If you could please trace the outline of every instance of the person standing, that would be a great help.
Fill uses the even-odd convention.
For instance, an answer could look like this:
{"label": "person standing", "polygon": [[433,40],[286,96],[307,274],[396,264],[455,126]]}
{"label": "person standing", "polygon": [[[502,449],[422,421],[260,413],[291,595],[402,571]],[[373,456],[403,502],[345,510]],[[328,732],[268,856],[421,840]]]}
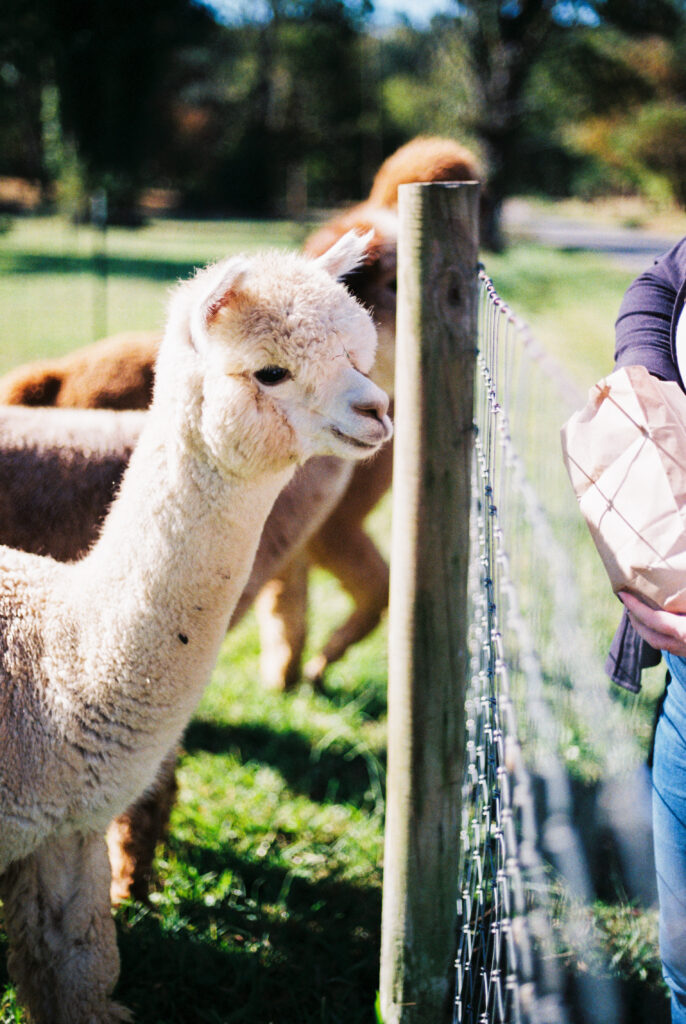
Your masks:
{"label": "person standing", "polygon": [[[659,906],[659,942],[664,978],[670,990],[672,1024],[686,1024],[686,616],[652,608],[631,593],[620,592],[624,608],[622,620],[613,641],[606,668],[613,681],[634,692],[639,691],[641,670],[664,659],[667,669],[667,685],[657,719],[652,754],[652,786],[653,830]],[[642,365],[662,380],[675,381],[686,393],[686,237],[658,259],[631,284],[622,301],[616,325],[615,367]]]}

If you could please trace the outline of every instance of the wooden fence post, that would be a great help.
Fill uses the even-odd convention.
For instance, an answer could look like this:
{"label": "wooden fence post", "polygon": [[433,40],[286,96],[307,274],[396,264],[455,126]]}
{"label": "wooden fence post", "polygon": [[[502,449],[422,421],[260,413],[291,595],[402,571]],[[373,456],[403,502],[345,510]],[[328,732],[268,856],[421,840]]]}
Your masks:
{"label": "wooden fence post", "polygon": [[464,737],[464,693],[469,660],[467,645],[467,596],[474,367],[477,335],[478,183],[402,185],[399,195],[398,302],[389,656],[389,737],[380,991],[381,1013],[385,1024],[443,1024],[449,1006],[455,953],[458,852]]}

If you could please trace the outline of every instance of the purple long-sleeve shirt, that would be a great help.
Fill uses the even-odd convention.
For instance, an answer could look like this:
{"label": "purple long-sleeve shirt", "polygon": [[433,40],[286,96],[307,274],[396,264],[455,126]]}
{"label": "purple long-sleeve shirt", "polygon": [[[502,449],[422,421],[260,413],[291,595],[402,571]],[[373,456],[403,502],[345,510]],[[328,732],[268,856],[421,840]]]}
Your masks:
{"label": "purple long-sleeve shirt", "polygon": [[[676,325],[686,299],[686,237],[658,259],[631,284],[624,296],[616,323],[615,368],[632,365],[643,365],[653,374],[665,380],[676,381],[685,392],[686,387],[678,368],[676,353]],[[614,638],[606,664],[606,670],[613,681],[634,692],[640,690],[641,669],[658,664],[661,653],[653,649],[635,633],[625,610]]]}

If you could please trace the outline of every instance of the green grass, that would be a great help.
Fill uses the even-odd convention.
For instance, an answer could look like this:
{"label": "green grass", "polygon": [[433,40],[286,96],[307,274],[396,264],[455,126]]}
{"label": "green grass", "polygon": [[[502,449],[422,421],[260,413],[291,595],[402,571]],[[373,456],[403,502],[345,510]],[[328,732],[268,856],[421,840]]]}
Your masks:
{"label": "green grass", "polygon": [[120,331],[159,328],[164,320],[169,287],[178,279],[189,275],[193,269],[226,255],[266,246],[297,247],[307,234],[307,226],[286,222],[155,221],[136,231],[112,228],[105,237],[90,227],[74,227],[55,217],[16,218],[9,233],[0,236],[0,307],[4,313],[0,327],[0,374],[24,361],[48,355],[60,355],[100,337]]}
{"label": "green grass", "polygon": [[516,313],[533,327],[536,338],[563,364],[578,386],[585,390],[599,378],[613,369],[614,324],[624,292],[637,273],[602,256],[589,253],[556,251],[529,244],[512,246],[504,255],[488,255],[486,262],[487,271],[496,283],[499,292],[513,307]]}
{"label": "green grass", "polygon": [[[327,697],[304,688],[288,696],[265,694],[256,683],[258,649],[252,619],[237,628],[225,645],[211,684],[188,731],[180,773],[180,797],[173,814],[171,836],[158,865],[160,885],[149,911],[133,906],[119,916],[123,968],[120,993],[141,1021],[369,1021],[377,983],[381,873],[384,749],[385,668],[382,636],[378,636],[342,665]],[[327,580],[317,580],[315,599],[318,607],[327,605]]]}
{"label": "green grass", "polygon": [[[265,692],[259,683],[257,630],[251,614],[227,638],[211,682],[187,732],[171,832],[157,862],[158,883],[149,908],[131,903],[116,914],[123,969],[116,996],[132,1008],[140,1024],[237,1022],[241,1024],[371,1024],[376,1015],[380,924],[386,695],[385,625],[330,670],[325,696],[304,686],[286,697]],[[170,284],[196,266],[224,254],[266,245],[299,245],[306,232],[305,226],[270,222],[155,222],[137,232],[108,231],[105,264],[98,253],[103,241],[88,228],[70,228],[54,218],[26,218],[0,237],[0,373],[27,359],[65,352],[102,334],[160,326]],[[524,244],[486,262],[499,290],[584,390],[612,367],[613,321],[622,295],[633,275],[599,256],[554,252]],[[616,901],[601,905],[594,917],[617,975],[657,986],[653,922],[628,907],[618,892]],[[579,562],[592,581],[585,611],[599,651],[606,645],[617,615],[599,563],[591,552]],[[310,654],[347,609],[347,600],[329,578],[318,572],[312,592]],[[637,734],[647,744],[659,676],[640,698],[619,697]],[[535,460],[558,459],[556,414],[548,411],[534,447]],[[0,1024],[24,1020],[0,962]],[[390,515],[388,501],[372,516],[374,533],[387,548]],[[586,747],[569,725],[568,749]]]}

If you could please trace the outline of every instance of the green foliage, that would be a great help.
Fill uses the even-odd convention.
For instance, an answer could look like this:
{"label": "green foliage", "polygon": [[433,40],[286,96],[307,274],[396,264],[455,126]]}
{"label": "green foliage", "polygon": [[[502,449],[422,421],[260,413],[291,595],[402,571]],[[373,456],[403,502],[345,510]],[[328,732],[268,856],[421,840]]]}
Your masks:
{"label": "green foliage", "polygon": [[682,104],[670,103],[645,104],[640,110],[632,132],[624,131],[624,151],[628,161],[630,152],[645,170],[665,178],[674,199],[682,207],[686,207],[686,111]]}
{"label": "green foliage", "polygon": [[605,18],[628,34],[635,36],[656,35],[669,37],[683,29],[683,4],[678,0],[633,0],[629,3],[624,0],[604,0],[602,13]]}
{"label": "green foliage", "polygon": [[554,195],[640,190],[654,195],[670,191],[682,202],[683,125],[676,116],[686,92],[684,8],[674,0],[588,0],[584,3],[504,3],[500,0],[466,0],[419,30],[406,20],[383,32],[369,30],[370,0],[270,0],[260,5],[243,4],[234,20],[220,24],[192,0],[122,0],[88,3],[7,0],[0,16],[0,174],[29,176],[47,186],[56,181],[61,206],[83,206],[83,197],[102,187],[108,189],[111,220],[135,223],[137,193],[150,185],[176,188],[187,211],[303,215],[309,205],[331,205],[363,196],[381,159],[414,134],[434,133],[454,136],[473,148],[488,164],[490,202],[495,216],[504,197],[524,192]]}
{"label": "green foliage", "polygon": [[551,129],[557,125],[571,123],[590,117],[602,115],[647,101],[653,95],[653,89],[646,77],[646,64],[637,62],[634,48],[619,31],[611,28],[585,28],[573,33],[559,33],[551,45],[545,48],[540,59],[532,70],[528,96],[533,108],[544,118]]}
{"label": "green foliage", "polygon": [[475,116],[478,103],[479,89],[473,64],[464,35],[455,20],[437,18],[427,34],[406,26],[399,28],[395,34],[384,41],[382,50],[389,50],[387,72],[381,83],[385,122],[405,138],[420,134],[432,133],[456,138],[477,150],[482,147]]}
{"label": "green foliage", "polygon": [[[561,129],[562,137],[571,149],[591,159],[596,169],[594,189],[607,192],[613,189],[639,192],[660,203],[677,202],[683,206],[686,199],[684,188],[684,153],[686,149],[686,122],[683,116],[683,95],[686,88],[680,40],[650,38],[648,59],[643,59],[647,44],[613,30],[589,31],[573,50],[577,58],[572,64],[563,62],[562,85],[568,95],[578,97],[571,103],[567,101],[567,114]],[[541,87],[555,89],[553,79],[561,76],[551,67],[541,78]],[[587,75],[591,89],[570,89],[576,75]],[[585,48],[588,52],[589,62],[578,58]],[[564,68],[571,69],[572,77],[565,76]],[[587,173],[586,181],[594,180]]]}
{"label": "green foliage", "polygon": [[[219,26],[208,50],[213,56],[200,67],[201,87],[196,79],[183,88],[176,114],[185,130],[179,137],[168,138],[166,154],[159,159],[160,170],[177,168],[186,201],[199,210],[287,211],[301,216],[306,203],[338,201],[362,190],[360,153],[377,129],[361,63],[363,50],[362,28],[368,5],[312,0],[308,3],[271,2],[267,18]],[[198,143],[204,147],[206,159],[197,161]]]}
{"label": "green foliage", "polygon": [[[640,190],[654,196],[659,193],[659,181],[666,182],[680,201],[679,184],[683,179],[681,154],[683,129],[672,110],[681,110],[685,88],[682,49],[684,10],[666,0],[651,23],[642,3],[584,5],[587,15],[595,5],[597,17],[591,25],[550,4],[504,5],[495,0],[462,4],[460,15],[435,19],[430,28],[422,34],[403,25],[383,40],[381,50],[395,58],[382,64],[381,93],[386,121],[397,131],[409,134],[427,130],[456,136],[474,147],[487,160],[490,195],[493,201],[524,192],[562,196],[581,191],[600,194]],[[620,119],[626,143],[620,157],[618,144],[602,145],[597,140],[599,124],[611,131]],[[650,108],[656,102],[663,108],[659,117]]]}
{"label": "green foliage", "polygon": [[563,886],[555,886],[555,923],[560,946],[559,955],[574,973],[581,972],[602,977],[612,977],[630,982],[640,982],[649,987],[666,993],[666,987],[662,979],[659,954],[657,909],[640,908],[628,902],[612,903],[596,902],[591,906],[580,906]]}
{"label": "green foliage", "polygon": [[49,20],[51,31],[50,57],[60,98],[60,116],[64,135],[74,140],[91,188],[106,187],[111,194],[111,206],[125,208],[144,179],[145,168],[160,141],[159,129],[165,124],[160,104],[168,87],[174,54],[183,46],[202,41],[213,26],[207,13],[183,0],[119,0],[95,3],[57,3],[50,5]]}

